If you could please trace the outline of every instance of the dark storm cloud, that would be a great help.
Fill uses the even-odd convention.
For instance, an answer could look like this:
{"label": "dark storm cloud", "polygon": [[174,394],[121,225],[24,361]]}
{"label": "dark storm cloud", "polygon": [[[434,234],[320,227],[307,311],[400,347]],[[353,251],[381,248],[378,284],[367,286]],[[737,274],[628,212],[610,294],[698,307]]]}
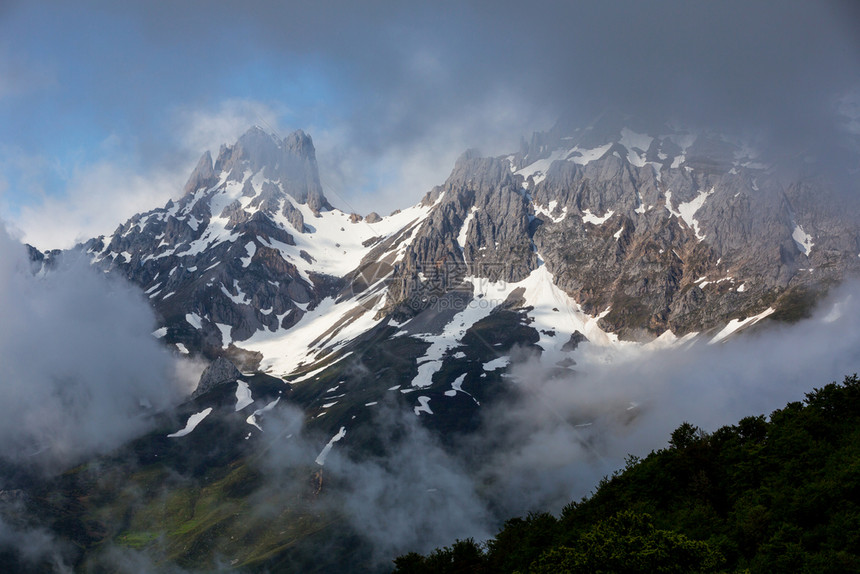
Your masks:
{"label": "dark storm cloud", "polygon": [[[243,4],[195,1],[169,4],[89,2],[93,16],[112,15],[139,32],[106,68],[98,88],[108,106],[146,107],[148,98],[161,98],[164,92],[201,103],[225,88],[223,79],[262,64],[268,71],[258,76],[246,72],[247,85],[227,88],[235,95],[273,94],[272,85],[289,86],[301,69],[317,72],[330,84],[331,119],[349,124],[364,146],[380,148],[420,140],[439,125],[464,121],[500,99],[517,108],[517,115],[527,120],[566,114],[585,121],[611,105],[653,120],[678,119],[693,123],[767,128],[780,135],[817,131],[834,120],[829,114],[834,96],[860,81],[860,54],[854,17],[858,12],[848,1],[719,1],[515,2],[504,0],[480,2],[442,2],[431,5],[388,1],[366,2],[252,2]],[[525,123],[501,117],[497,119],[524,129]]]}
{"label": "dark storm cloud", "polygon": [[[85,1],[80,3],[13,4],[0,18],[0,53],[50,72],[51,82],[28,98],[7,98],[6,128],[15,145],[37,155],[57,154],[62,162],[94,163],[104,154],[143,174],[159,168],[178,174],[190,170],[204,149],[189,149],[190,115],[215,115],[230,102],[273,110],[277,123],[241,114],[242,123],[261,123],[285,134],[295,128],[309,129],[318,149],[323,182],[335,206],[380,210],[413,204],[431,187],[443,181],[460,152],[474,146],[489,156],[518,150],[519,138],[550,127],[560,116],[581,127],[609,107],[638,116],[641,124],[659,127],[667,120],[686,125],[766,134],[790,151],[815,149],[837,166],[846,163],[832,144],[846,121],[833,113],[835,99],[860,83],[860,50],[855,3],[844,1],[705,1],[523,2],[510,0],[424,3],[383,0],[367,2],[229,2],[195,0],[171,3]],[[100,141],[111,141],[110,153],[91,149]],[[206,142],[215,151],[225,141]]]}
{"label": "dark storm cloud", "polygon": [[[765,147],[791,157],[814,150],[839,172],[847,164],[840,145],[844,120],[835,113],[835,98],[860,84],[860,47],[855,29],[849,23],[858,12],[848,3],[793,0],[774,2],[721,1],[513,2],[442,2],[431,6],[398,2],[281,4],[260,2],[240,11],[233,6],[187,3],[179,14],[151,12],[146,18],[148,32],[181,48],[206,44],[215,36],[221,46],[214,70],[239,69],[257,60],[283,69],[283,82],[290,82],[297,62],[327,79],[326,93],[319,121],[337,126],[335,134],[320,134],[322,175],[337,204],[350,210],[356,188],[375,192],[379,210],[413,203],[425,191],[445,178],[455,157],[470,146],[490,155],[516,151],[520,137],[549,127],[560,117],[577,127],[586,125],[606,108],[637,116],[640,124],[658,131],[665,122],[755,136]],[[843,175],[837,186],[855,188]],[[302,110],[291,121],[305,122]]]}
{"label": "dark storm cloud", "polygon": [[[247,55],[242,46],[251,46],[275,61],[302,58],[327,70],[348,106],[351,118],[372,143],[418,138],[436,123],[464,117],[503,92],[522,105],[524,114],[548,107],[557,115],[568,113],[591,116],[610,104],[655,120],[676,116],[695,123],[763,126],[794,133],[819,126],[835,95],[860,80],[857,31],[850,23],[858,11],[846,2],[809,2],[798,0],[767,2],[666,0],[658,2],[624,1],[610,2],[443,2],[431,6],[398,2],[254,3],[238,8],[233,4],[195,3],[141,10],[150,34],[183,48],[211,54],[201,65],[241,65],[230,54]],[[215,56],[208,48],[222,45]]]}

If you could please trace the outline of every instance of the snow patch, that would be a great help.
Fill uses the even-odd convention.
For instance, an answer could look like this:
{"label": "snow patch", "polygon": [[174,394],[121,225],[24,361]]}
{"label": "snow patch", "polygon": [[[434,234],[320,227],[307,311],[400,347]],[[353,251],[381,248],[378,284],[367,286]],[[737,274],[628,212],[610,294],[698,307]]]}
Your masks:
{"label": "snow patch", "polygon": [[232,326],[225,324],[216,322],[215,325],[220,330],[221,334],[222,347],[227,348],[232,341],[231,332]]}
{"label": "snow patch", "polygon": [[186,321],[196,329],[200,330],[202,327],[202,318],[195,313],[190,313],[185,316]]}
{"label": "snow patch", "polygon": [[742,328],[753,325],[776,311],[770,307],[759,314],[742,320],[738,319],[733,319],[718,333],[707,344],[715,344],[725,339]]}
{"label": "snow patch", "polygon": [[435,413],[429,407],[430,398],[426,396],[419,396],[418,398],[419,406],[414,407],[414,412],[416,416],[420,416],[421,412],[425,412],[431,415]]}
{"label": "snow patch", "polygon": [[452,390],[447,391],[443,394],[450,397],[456,396],[457,392],[462,390],[462,384],[466,376],[466,372],[457,378],[452,384]]}
{"label": "snow patch", "polygon": [[194,414],[189,417],[185,426],[183,429],[174,433],[167,435],[168,438],[175,438],[185,436],[189,434],[212,412],[213,408],[209,407],[201,412]]}
{"label": "snow patch", "polygon": [[328,455],[335,443],[339,441],[346,436],[346,428],[343,426],[341,426],[339,432],[332,437],[329,441],[324,447],[315,460],[316,464],[323,466]]}
{"label": "snow patch", "polygon": [[601,225],[605,222],[614,214],[614,210],[607,211],[604,216],[600,217],[595,215],[591,213],[589,209],[584,209],[582,218],[584,222],[591,223],[595,225]]}
{"label": "snow patch", "polygon": [[646,153],[650,146],[653,138],[647,135],[636,133],[624,127],[621,131],[621,139],[619,143],[628,150],[627,159],[629,163],[637,167],[641,168],[646,165]]}
{"label": "snow patch", "polygon": [[253,241],[246,243],[245,248],[248,256],[244,258],[240,258],[243,268],[247,268],[250,264],[253,257],[256,252],[257,247],[255,243]]}
{"label": "snow patch", "polygon": [[486,371],[492,371],[497,369],[504,368],[508,366],[510,362],[510,358],[506,356],[503,356],[483,364],[483,369]]}
{"label": "snow patch", "polygon": [[634,132],[625,127],[621,131],[621,137],[620,144],[629,150],[636,148],[642,151],[643,155],[648,150],[653,140],[653,137],[647,135]]}
{"label": "snow patch", "polygon": [[276,406],[280,399],[280,396],[273,401],[269,403],[265,406],[263,408],[255,410],[253,413],[246,418],[246,423],[253,426],[257,427],[260,431],[264,430],[258,425],[256,417],[261,414],[267,412],[271,410]]}
{"label": "snow patch", "polygon": [[534,207],[536,215],[542,215],[549,219],[555,223],[558,223],[564,220],[567,216],[568,207],[565,206],[558,217],[555,217],[551,214],[555,213],[558,204],[557,200],[551,200],[546,207],[540,206],[535,204]]}
{"label": "snow patch", "polygon": [[694,232],[696,236],[700,241],[706,238],[699,230],[699,224],[694,215],[704,204],[709,196],[715,192],[713,187],[707,191],[703,190],[691,201],[679,204],[677,209],[673,209],[671,203],[671,191],[666,191],[666,207],[671,213],[684,221]]}
{"label": "snow patch", "polygon": [[469,228],[477,210],[476,206],[472,206],[467,216],[462,225],[457,238],[458,245],[460,246],[461,250],[464,250],[466,244],[467,236]]}
{"label": "snow patch", "polygon": [[476,404],[480,406],[480,402],[472,395],[466,391],[461,388],[466,376],[466,372],[457,378],[452,384],[452,390],[445,391],[444,395],[450,397],[454,397],[459,392],[463,393],[469,396]]}
{"label": "snow patch", "polygon": [[525,167],[515,172],[516,175],[520,175],[525,179],[532,177],[536,185],[546,178],[546,173],[550,165],[555,161],[563,159],[570,152],[567,150],[556,150],[550,154],[548,158],[540,159]]}
{"label": "snow patch", "polygon": [[566,159],[580,165],[585,165],[593,161],[595,161],[603,157],[613,144],[611,143],[592,149],[581,149],[577,146],[568,152]]}
{"label": "snow patch", "polygon": [[220,289],[223,294],[227,297],[234,303],[238,305],[247,305],[251,303],[251,301],[241,290],[238,285],[238,281],[234,279],[234,289],[237,291],[238,295],[232,295],[226,288],[223,284],[220,285]]}
{"label": "snow patch", "polygon": [[252,393],[249,386],[246,382],[239,380],[237,383],[237,387],[235,395],[237,400],[235,407],[235,413],[243,409],[253,403]]}
{"label": "snow patch", "polygon": [[809,256],[810,253],[814,244],[811,236],[805,232],[799,224],[795,224],[795,227],[792,233],[792,237],[799,249],[804,255]]}

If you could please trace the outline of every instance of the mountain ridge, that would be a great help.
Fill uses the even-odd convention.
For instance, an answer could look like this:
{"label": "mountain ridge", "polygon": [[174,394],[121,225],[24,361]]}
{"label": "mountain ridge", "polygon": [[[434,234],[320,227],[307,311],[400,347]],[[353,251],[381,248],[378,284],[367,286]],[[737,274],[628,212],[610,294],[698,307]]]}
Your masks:
{"label": "mountain ridge", "polygon": [[[337,551],[326,558],[359,571],[382,571],[371,547],[402,549],[350,520],[350,510],[366,496],[375,507],[419,517],[421,527],[434,528],[435,513],[459,512],[464,523],[476,528],[490,512],[485,506],[461,508],[476,485],[458,480],[459,464],[476,464],[477,481],[493,491],[484,502],[505,507],[509,492],[528,501],[529,478],[496,476],[491,467],[499,457],[522,455],[530,470],[545,448],[529,452],[531,428],[541,437],[567,428],[566,447],[596,452],[606,430],[626,431],[653,412],[653,390],[623,386],[625,365],[642,363],[631,376],[639,382],[650,352],[705,354],[719,361],[723,342],[772,318],[797,319],[807,312],[828,286],[856,271],[856,224],[820,231],[833,214],[808,198],[820,189],[813,179],[782,187],[779,175],[745,157],[686,163],[695,143],[691,136],[652,137],[622,127],[603,138],[542,140],[537,151],[487,158],[471,150],[460,157],[446,181],[430,190],[416,205],[382,218],[342,212],[320,199],[320,209],[299,200],[317,179],[310,148],[294,153],[283,141],[312,142],[302,133],[282,139],[253,127],[243,145],[223,146],[218,161],[204,153],[183,197],[122,223],[112,236],[92,239],[77,248],[95,268],[140,286],[158,315],[155,336],[177,353],[211,362],[195,391],[173,410],[152,414],[151,431],[113,453],[30,490],[36,494],[27,504],[81,550],[82,560],[104,560],[104,543],[155,552],[184,567],[214,568],[223,553],[241,569],[317,562],[318,545],[332,543]],[[601,402],[605,387],[588,380],[590,367],[622,363],[616,394]],[[259,147],[266,154],[293,154],[301,168],[283,182],[280,167],[248,154]],[[744,202],[732,227],[714,222],[736,196]],[[60,254],[30,252],[34,272],[47,272]],[[539,400],[550,427],[540,429],[528,406]],[[777,208],[762,216],[755,207],[774,197]],[[752,253],[752,236],[768,249]],[[757,217],[776,231],[756,230]],[[387,485],[381,491],[361,492],[378,482]],[[406,537],[408,549],[427,543]],[[111,479],[99,478],[102,468],[111,468]]]}
{"label": "mountain ridge", "polygon": [[[232,145],[222,145],[215,161],[207,150],[188,179],[183,197],[147,214],[135,215],[106,240],[97,237],[78,247],[92,256],[94,264],[110,273],[119,272],[146,290],[173,341],[212,357],[262,331],[289,330],[328,296],[342,302],[345,291],[384,269],[390,273],[373,305],[377,321],[391,312],[399,320],[409,320],[448,289],[461,287],[466,275],[517,283],[545,264],[559,287],[608,331],[630,340],[648,341],[669,330],[680,336],[704,329],[716,332],[733,318],[760,314],[771,303],[787,298],[789,306],[814,297],[819,286],[831,284],[859,269],[849,250],[860,242],[856,224],[813,199],[827,186],[810,178],[783,185],[782,176],[748,145],[715,136],[676,130],[660,137],[627,129],[630,118],[606,113],[585,129],[565,130],[561,121],[550,132],[538,132],[514,155],[484,158],[472,149],[458,159],[449,177],[406,213],[366,221],[354,213],[339,227],[333,218],[346,216],[331,206],[323,194],[312,139],[300,129],[282,139],[254,125]],[[193,287],[175,277],[178,263],[191,272],[238,260],[244,263]],[[312,222],[322,219],[334,223],[325,232],[327,261],[313,247],[322,240]],[[348,224],[350,249],[338,240]],[[252,262],[257,276],[254,281],[244,281]],[[353,233],[357,225],[381,231]],[[338,254],[349,259],[349,265],[336,262]],[[167,296],[187,302],[172,305]]]}
{"label": "mountain ridge", "polygon": [[[574,373],[579,341],[611,355],[632,344],[645,349],[702,342],[719,343],[766,320],[803,318],[830,286],[860,270],[860,259],[848,249],[860,243],[858,225],[809,198],[821,189],[810,178],[783,185],[785,174],[747,144],[675,129],[660,137],[634,132],[618,118],[604,115],[589,127],[566,137],[558,126],[511,156],[483,157],[473,149],[462,154],[445,182],[426,193],[416,205],[384,217],[363,217],[334,209],[322,195],[311,137],[299,130],[282,139],[255,125],[232,145],[223,145],[215,162],[205,152],[179,200],[130,219],[108,238],[95,238],[79,247],[102,271],[123,276],[142,287],[159,317],[158,337],[182,354],[228,358],[246,373],[261,371],[286,381],[302,407],[315,413],[312,424],[332,434],[355,425],[396,386],[416,415],[475,411],[482,398],[460,405],[462,390],[474,396],[497,360],[507,366],[519,346],[566,373]],[[411,365],[396,378],[380,377],[372,384],[348,373],[386,371],[385,352]],[[318,417],[330,411],[324,390],[341,380],[352,390],[339,402],[354,405],[336,416]],[[504,329],[520,338],[498,337],[491,329]]]}

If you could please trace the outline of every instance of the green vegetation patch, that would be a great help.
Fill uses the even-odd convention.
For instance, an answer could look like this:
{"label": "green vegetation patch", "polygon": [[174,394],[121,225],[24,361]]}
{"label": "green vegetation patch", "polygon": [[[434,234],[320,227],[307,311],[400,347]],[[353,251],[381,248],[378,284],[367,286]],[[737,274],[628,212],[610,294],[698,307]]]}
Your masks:
{"label": "green vegetation patch", "polygon": [[424,556],[412,553],[395,560],[395,573],[494,573],[665,572],[836,573],[860,572],[860,381],[856,375],[808,393],[803,402],[793,402],[767,416],[752,416],[708,434],[685,422],[672,433],[668,448],[652,452],[641,460],[631,456],[624,470],[604,479],[591,497],[569,504],[558,518],[544,513],[508,520],[495,538],[482,545],[467,539]]}
{"label": "green vegetation patch", "polygon": [[160,536],[158,532],[148,532],[125,532],[116,538],[116,542],[120,545],[135,549],[142,549],[155,542]]}

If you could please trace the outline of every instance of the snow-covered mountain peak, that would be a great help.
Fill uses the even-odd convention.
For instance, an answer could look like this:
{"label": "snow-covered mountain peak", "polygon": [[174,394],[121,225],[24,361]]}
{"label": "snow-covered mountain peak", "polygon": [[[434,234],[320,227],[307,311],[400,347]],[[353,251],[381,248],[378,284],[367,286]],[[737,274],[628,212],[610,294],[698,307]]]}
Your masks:
{"label": "snow-covered mountain peak", "polygon": [[185,187],[186,195],[220,183],[235,182],[245,185],[244,194],[250,195],[255,187],[258,194],[263,183],[266,179],[301,204],[306,204],[315,212],[330,207],[322,191],[312,138],[299,129],[282,139],[256,125],[248,130],[232,145],[222,145],[215,162],[208,151],[204,153]]}
{"label": "snow-covered mountain peak", "polygon": [[[349,276],[373,250],[385,253],[387,265],[395,264],[403,255],[403,247],[433,205],[420,205],[388,216],[348,214],[330,206],[322,193],[312,138],[300,129],[281,139],[259,127],[252,127],[232,145],[223,145],[215,161],[209,152],[204,153],[186,184],[183,197],[164,206],[132,217],[107,238],[94,238],[82,246],[95,264],[107,272],[119,273],[143,288],[165,326],[161,333],[180,350],[215,356],[257,333],[285,333],[327,299],[350,299]],[[337,308],[348,311],[355,304],[362,315],[377,305],[363,299]]]}

